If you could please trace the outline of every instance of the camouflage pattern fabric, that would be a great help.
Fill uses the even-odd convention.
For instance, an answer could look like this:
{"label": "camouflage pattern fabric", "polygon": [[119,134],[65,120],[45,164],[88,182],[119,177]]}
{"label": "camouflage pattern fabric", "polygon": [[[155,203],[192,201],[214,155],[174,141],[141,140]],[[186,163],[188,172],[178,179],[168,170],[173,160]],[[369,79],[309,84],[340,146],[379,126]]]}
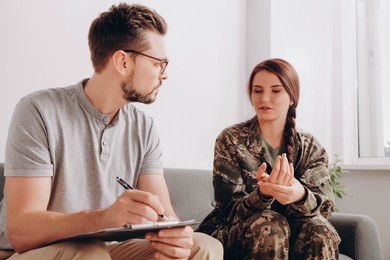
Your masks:
{"label": "camouflage pattern fabric", "polygon": [[256,116],[250,120],[225,129],[216,139],[213,175],[213,180],[215,200],[215,208],[204,220],[197,230],[206,233],[220,240],[225,248],[225,259],[337,259],[340,238],[328,219],[332,213],[334,202],[334,198],[327,166],[329,161],[325,150],[312,135],[299,129],[295,138],[293,153],[295,178],[305,187],[306,195],[303,202],[286,205],[282,205],[274,199],[266,199],[261,196],[258,188],[256,174],[258,169],[263,162],[267,162],[267,173],[272,171],[271,159],[266,151],[266,146],[262,141]]}
{"label": "camouflage pattern fabric", "polygon": [[339,254],[338,245],[340,243],[340,239],[334,227],[321,215],[308,218],[299,218],[290,220],[289,222],[292,233],[290,240],[291,249],[290,250],[290,259],[298,260],[305,259],[338,259]]}

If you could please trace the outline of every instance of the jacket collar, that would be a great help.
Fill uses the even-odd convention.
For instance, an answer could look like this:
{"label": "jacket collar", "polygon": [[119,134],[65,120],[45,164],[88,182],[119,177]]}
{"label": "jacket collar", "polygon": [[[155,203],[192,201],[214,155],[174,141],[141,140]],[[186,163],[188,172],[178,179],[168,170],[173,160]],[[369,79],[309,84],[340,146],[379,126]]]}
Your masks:
{"label": "jacket collar", "polygon": [[[268,158],[264,158],[266,148],[262,141],[260,134],[260,129],[257,117],[257,115],[249,120],[248,121],[247,128],[248,126],[248,136],[246,142],[246,146],[250,152],[256,156],[256,157],[266,161],[268,164],[269,162],[270,161],[266,159]],[[295,138],[293,150],[293,156],[294,166],[297,167],[300,162],[300,159],[301,155],[300,155],[302,148],[302,144],[299,132],[297,131]]]}
{"label": "jacket collar", "polygon": [[248,134],[246,142],[246,146],[250,152],[258,157],[262,154],[263,143],[260,136],[260,129],[259,124],[257,118],[257,116],[254,116],[253,118],[248,121],[248,126],[247,124],[248,130]]}

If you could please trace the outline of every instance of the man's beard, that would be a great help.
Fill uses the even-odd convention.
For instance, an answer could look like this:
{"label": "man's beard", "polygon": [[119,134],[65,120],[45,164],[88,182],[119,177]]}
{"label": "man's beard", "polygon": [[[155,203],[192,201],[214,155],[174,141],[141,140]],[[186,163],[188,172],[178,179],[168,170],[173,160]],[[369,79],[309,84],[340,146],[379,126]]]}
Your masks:
{"label": "man's beard", "polygon": [[122,83],[122,89],[124,93],[123,98],[130,102],[138,102],[146,104],[150,104],[154,102],[156,98],[157,94],[157,91],[154,95],[155,90],[159,88],[161,86],[162,82],[160,81],[158,85],[152,89],[152,90],[149,94],[143,95],[136,91],[134,87],[133,79],[135,74],[131,74],[127,79],[126,81]]}

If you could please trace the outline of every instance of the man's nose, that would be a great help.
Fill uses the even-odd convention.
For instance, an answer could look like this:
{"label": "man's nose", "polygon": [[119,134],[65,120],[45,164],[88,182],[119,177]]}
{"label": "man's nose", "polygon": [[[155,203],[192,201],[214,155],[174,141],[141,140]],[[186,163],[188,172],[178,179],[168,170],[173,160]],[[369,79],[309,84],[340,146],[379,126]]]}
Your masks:
{"label": "man's nose", "polygon": [[169,79],[168,78],[168,75],[166,71],[163,72],[163,73],[159,75],[159,79],[160,81],[165,80]]}

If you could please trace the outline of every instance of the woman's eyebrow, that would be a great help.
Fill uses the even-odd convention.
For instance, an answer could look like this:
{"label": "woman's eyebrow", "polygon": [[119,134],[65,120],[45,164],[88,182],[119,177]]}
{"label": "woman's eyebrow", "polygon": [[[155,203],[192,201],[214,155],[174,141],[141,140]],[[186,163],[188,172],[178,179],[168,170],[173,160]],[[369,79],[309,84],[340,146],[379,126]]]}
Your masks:
{"label": "woman's eyebrow", "polygon": [[[278,84],[270,86],[271,88],[282,87],[284,86],[280,84]],[[263,86],[259,85],[253,85],[253,87],[258,87],[263,88]]]}

